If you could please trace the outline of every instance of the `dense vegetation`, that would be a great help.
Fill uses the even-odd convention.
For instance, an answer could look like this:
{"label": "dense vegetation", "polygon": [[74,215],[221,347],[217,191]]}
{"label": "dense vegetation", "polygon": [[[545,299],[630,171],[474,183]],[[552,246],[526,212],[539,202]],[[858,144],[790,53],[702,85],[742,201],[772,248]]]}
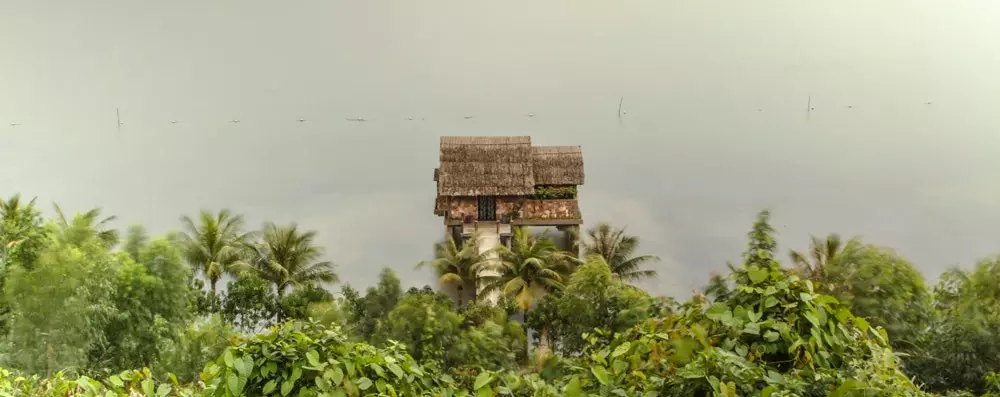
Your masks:
{"label": "dense vegetation", "polygon": [[[549,238],[517,231],[510,247],[499,248],[500,265],[491,265],[472,243],[439,242],[433,259],[418,265],[438,274],[439,286],[404,290],[393,270],[383,269],[377,284],[362,291],[344,284],[337,295],[326,289],[339,278],[311,231],[269,223],[259,231],[247,230],[241,216],[225,210],[181,218],[180,231],[152,239],[140,225],[128,228],[122,236],[97,209],[67,217],[57,205],[54,219],[45,219],[34,202],[13,196],[0,203],[0,395],[177,396],[471,396],[842,396],[996,395],[1000,387],[1000,300],[1000,257],[984,259],[970,270],[951,269],[930,287],[913,265],[891,250],[834,234],[814,240],[806,252],[791,251],[783,267],[766,210],[753,224],[743,256],[727,275],[714,275],[703,291],[685,301],[652,296],[631,282],[658,277],[647,266],[658,257],[638,254],[639,239],[605,223],[588,230],[579,256],[561,251]],[[474,275],[489,268],[496,275],[477,280]],[[497,306],[485,302],[488,296],[500,296]]]}

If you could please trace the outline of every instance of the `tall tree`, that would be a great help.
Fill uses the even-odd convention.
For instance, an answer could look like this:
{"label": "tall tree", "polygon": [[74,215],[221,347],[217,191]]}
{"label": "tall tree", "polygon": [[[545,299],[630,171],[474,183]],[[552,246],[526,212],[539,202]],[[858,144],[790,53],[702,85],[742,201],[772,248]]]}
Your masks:
{"label": "tall tree", "polygon": [[[38,256],[49,241],[48,232],[44,226],[40,211],[35,206],[35,198],[26,203],[22,201],[20,195],[15,194],[6,200],[0,199],[0,297],[2,299],[8,272],[12,266],[18,266],[24,269],[33,269]],[[0,299],[0,333],[6,334],[9,317],[9,304],[6,300]]]}
{"label": "tall tree", "polygon": [[185,230],[181,237],[185,256],[190,265],[203,274],[209,280],[211,292],[214,296],[217,292],[217,283],[224,273],[232,271],[234,265],[240,261],[242,245],[249,235],[243,232],[243,220],[242,216],[234,214],[226,208],[215,214],[205,209],[200,212],[197,223],[187,215],[180,218]]}
{"label": "tall tree", "polygon": [[114,302],[115,285],[120,265],[108,249],[106,243],[92,227],[94,223],[79,214],[73,220],[60,225],[50,224],[50,241],[39,254],[35,266],[31,269],[13,265],[8,276],[5,294],[11,308],[9,340],[16,348],[8,359],[15,367],[33,373],[49,373],[62,368],[84,370],[88,368],[91,353],[107,346],[108,341],[104,332],[109,321],[118,315]]}
{"label": "tall tree", "polygon": [[0,199],[0,279],[2,279],[2,273],[11,262],[16,262],[28,269],[32,268],[34,260],[47,240],[46,232],[40,212],[35,206],[35,198],[26,203],[22,201],[20,195],[16,194],[5,200]]}
{"label": "tall tree", "polygon": [[273,324],[280,316],[280,308],[271,283],[258,277],[253,273],[243,273],[235,280],[228,282],[224,297],[220,303],[219,313],[227,324],[242,332],[254,333],[262,330]]}
{"label": "tall tree", "polygon": [[[67,219],[62,209],[58,204],[54,204],[54,208],[57,216],[57,225],[64,231],[84,233],[92,233],[104,244],[106,248],[111,248],[118,244],[119,240],[119,231],[107,228],[107,224],[117,219],[115,215],[101,218],[101,210],[98,208],[94,208],[83,213],[77,213],[71,220]],[[68,233],[63,233],[62,238],[69,239],[70,242],[78,242],[87,237],[78,234]]]}
{"label": "tall tree", "polygon": [[116,310],[104,330],[104,339],[106,343],[92,350],[89,365],[114,371],[149,366],[158,361],[161,348],[166,344],[175,341],[184,329],[184,325],[192,318],[192,290],[188,287],[193,274],[189,265],[184,262],[181,247],[166,238],[157,238],[150,241],[141,227],[132,226],[126,239],[128,248],[125,254],[119,253],[114,257],[120,266],[114,290],[113,300]]}
{"label": "tall tree", "polygon": [[497,249],[500,258],[499,265],[494,269],[498,275],[482,276],[479,281],[484,284],[480,293],[487,296],[494,292],[500,292],[504,298],[513,298],[520,310],[527,312],[536,300],[549,292],[562,289],[576,258],[558,249],[554,242],[545,236],[533,236],[518,227],[511,241],[511,247],[501,246]]}
{"label": "tall tree", "polygon": [[892,346],[898,350],[912,352],[918,335],[927,325],[930,312],[931,296],[925,285],[923,276],[911,263],[891,249],[865,244],[856,239],[850,241],[833,259],[824,265],[819,286],[820,291],[832,295],[851,308],[852,314],[868,319],[872,324],[886,328]]}
{"label": "tall tree", "polygon": [[565,290],[559,294],[551,294],[541,299],[529,318],[529,326],[538,329],[548,329],[549,344],[567,356],[575,355],[583,351],[588,342],[584,335],[598,329],[612,331],[611,333],[593,335],[596,339],[608,341],[615,332],[623,332],[653,314],[653,300],[645,291],[631,286],[618,279],[611,273],[610,268],[600,255],[592,255],[586,258],[586,262],[570,277]]}
{"label": "tall tree", "polygon": [[923,328],[919,340],[919,348],[905,360],[907,372],[912,375],[930,391],[942,393],[954,390],[967,390],[972,395],[984,395],[989,383],[989,374],[1000,368],[1000,255],[980,260],[973,269],[952,269],[942,274],[933,294],[934,308],[929,326]]}
{"label": "tall tree", "polygon": [[849,240],[846,245],[837,233],[831,233],[824,239],[812,236],[808,254],[792,250],[789,252],[789,256],[797,272],[804,277],[818,283],[823,279],[824,271],[827,265],[835,260],[843,251],[845,246],[855,240]]}
{"label": "tall tree", "polygon": [[423,261],[418,264],[416,268],[431,267],[439,277],[439,285],[455,287],[458,293],[458,303],[461,307],[466,296],[470,297],[469,301],[474,301],[476,297],[476,284],[478,273],[488,264],[486,256],[478,251],[474,238],[468,240],[459,246],[450,235],[446,240],[435,245],[435,259],[430,261]]}
{"label": "tall tree", "polygon": [[407,292],[394,308],[386,314],[385,320],[380,323],[373,339],[380,345],[390,340],[402,342],[416,360],[434,360],[442,363],[450,348],[456,344],[459,336],[462,318],[455,310],[451,298],[444,294],[411,290]]}
{"label": "tall tree", "polygon": [[626,234],[624,228],[614,228],[606,223],[601,223],[593,228],[589,229],[587,233],[590,238],[590,242],[584,245],[584,255],[600,255],[610,267],[612,275],[624,281],[635,281],[647,278],[656,277],[657,272],[653,270],[643,270],[642,266],[647,263],[656,262],[660,260],[659,256],[649,255],[634,256],[640,242],[638,237]]}
{"label": "tall tree", "polygon": [[400,279],[391,268],[383,268],[379,274],[379,280],[376,286],[369,287],[363,296],[348,285],[342,286],[342,292],[350,313],[348,323],[354,326],[353,333],[365,341],[371,340],[378,328],[378,324],[384,320],[388,314],[398,303],[403,295]]}
{"label": "tall tree", "polygon": [[295,223],[284,228],[269,222],[264,229],[262,239],[246,245],[246,262],[263,279],[269,281],[275,286],[278,298],[282,298],[287,288],[323,282],[331,283],[339,281],[334,269],[334,264],[329,261],[319,261],[323,254],[323,249],[315,243],[316,231],[300,231]]}
{"label": "tall tree", "polygon": [[751,230],[747,235],[749,239],[748,246],[743,256],[746,265],[751,266],[759,266],[765,268],[778,266],[774,256],[777,248],[777,243],[774,236],[775,231],[770,224],[770,210],[762,210],[757,214],[757,218],[754,223]]}
{"label": "tall tree", "polygon": [[123,249],[133,260],[137,262],[140,261],[140,257],[142,250],[148,246],[150,238],[145,228],[141,225],[131,225],[126,234],[125,243]]}

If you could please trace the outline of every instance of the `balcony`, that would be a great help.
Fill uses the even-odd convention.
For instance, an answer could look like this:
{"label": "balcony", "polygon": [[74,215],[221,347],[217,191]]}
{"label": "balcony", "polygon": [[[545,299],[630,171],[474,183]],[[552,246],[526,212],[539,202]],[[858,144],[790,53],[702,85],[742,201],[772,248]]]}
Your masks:
{"label": "balcony", "polygon": [[496,234],[502,237],[507,237],[512,235],[513,229],[510,223],[504,223],[497,221],[471,221],[463,223],[461,228],[463,237],[469,237],[477,233],[483,233]]}

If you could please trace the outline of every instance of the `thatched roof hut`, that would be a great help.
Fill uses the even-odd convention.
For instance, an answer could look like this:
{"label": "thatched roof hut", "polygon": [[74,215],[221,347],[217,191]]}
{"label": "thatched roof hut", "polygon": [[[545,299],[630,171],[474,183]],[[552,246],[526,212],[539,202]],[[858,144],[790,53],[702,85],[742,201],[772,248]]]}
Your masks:
{"label": "thatched roof hut", "polygon": [[578,146],[537,146],[532,148],[533,168],[536,185],[582,185],[584,181],[584,175],[582,149]]}
{"label": "thatched roof hut", "polygon": [[529,136],[464,137],[446,136],[441,138],[440,149],[440,167],[434,171],[439,196],[516,196],[533,194],[535,185],[582,185],[584,179],[582,153],[579,147],[532,147]]}

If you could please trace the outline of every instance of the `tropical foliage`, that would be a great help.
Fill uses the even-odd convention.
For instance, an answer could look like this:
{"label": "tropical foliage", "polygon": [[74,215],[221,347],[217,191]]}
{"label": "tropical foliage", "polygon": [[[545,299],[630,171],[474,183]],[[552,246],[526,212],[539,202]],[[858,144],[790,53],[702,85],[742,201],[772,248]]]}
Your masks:
{"label": "tropical foliage", "polygon": [[209,280],[211,293],[216,295],[218,282],[224,273],[231,272],[236,264],[240,263],[242,246],[248,236],[243,230],[243,220],[242,216],[234,214],[228,210],[222,210],[215,214],[207,210],[203,210],[196,221],[187,216],[182,216],[181,221],[185,230],[183,237],[184,249],[187,261]]}
{"label": "tropical foliage", "polygon": [[493,275],[484,275],[480,279],[483,284],[480,294],[485,295],[499,293],[504,299],[513,299],[522,311],[526,311],[533,306],[535,300],[548,293],[564,288],[567,275],[571,273],[575,265],[575,257],[558,249],[555,243],[544,236],[533,236],[521,228],[516,228],[509,248],[505,246],[498,247],[499,263],[490,269],[497,273]]}
{"label": "tropical foliage", "polygon": [[332,262],[319,260],[323,254],[322,248],[315,244],[316,231],[300,231],[295,223],[284,228],[269,222],[264,228],[263,235],[259,241],[246,244],[245,249],[247,261],[251,267],[262,278],[273,283],[278,297],[283,297],[288,288],[313,284],[321,282],[332,283],[338,280]]}
{"label": "tropical foliage", "polygon": [[658,276],[654,270],[643,269],[643,265],[660,261],[659,257],[651,255],[634,256],[639,244],[639,238],[625,233],[624,227],[617,229],[606,223],[601,223],[586,232],[590,238],[589,242],[584,245],[584,254],[589,255],[600,255],[610,267],[612,275],[624,281],[635,281]]}
{"label": "tropical foliage", "polygon": [[477,275],[488,266],[486,254],[479,252],[475,238],[471,238],[459,245],[456,241],[450,236],[444,241],[434,245],[435,259],[418,263],[417,268],[431,267],[439,277],[438,282],[442,287],[450,287],[455,288],[460,307],[468,301],[476,301]]}
{"label": "tropical foliage", "polygon": [[[605,223],[588,230],[584,261],[561,249],[549,237],[517,229],[509,246],[482,253],[470,240],[438,243],[434,257],[420,266],[430,268],[443,291],[428,287],[407,289],[391,267],[383,269],[376,284],[360,291],[346,284],[335,294],[326,288],[339,278],[312,231],[268,223],[259,231],[245,230],[241,216],[224,209],[181,220],[182,233],[152,234],[136,224],[121,235],[99,208],[68,216],[57,207],[55,217],[46,220],[34,203],[14,194],[0,204],[0,396],[371,396],[847,396],[1000,395],[1000,258],[986,258],[970,269],[953,268],[929,286],[915,266],[895,251],[856,239],[815,239],[807,254],[792,254],[787,267],[778,262],[778,240],[767,211],[759,213],[739,261],[727,264],[728,273],[711,276],[707,289],[684,300],[654,296],[629,282],[655,283],[652,256],[637,255],[639,239]],[[453,296],[448,289],[460,286],[480,295]]]}

